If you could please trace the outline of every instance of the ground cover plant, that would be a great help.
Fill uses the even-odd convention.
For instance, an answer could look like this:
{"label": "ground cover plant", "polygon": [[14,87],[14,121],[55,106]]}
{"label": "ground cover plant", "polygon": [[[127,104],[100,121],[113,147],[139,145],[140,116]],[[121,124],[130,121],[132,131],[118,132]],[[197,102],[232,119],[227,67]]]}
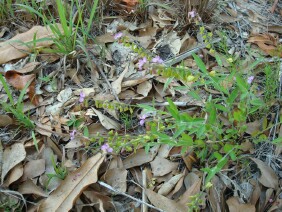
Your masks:
{"label": "ground cover plant", "polygon": [[229,1],[204,0],[152,1],[137,0],[99,1],[59,0],[31,1],[8,1],[0,2],[0,148],[0,209],[6,211],[164,211],[280,211],[282,207],[281,194],[281,157],[282,129],[281,108],[282,4],[277,1],[237,1],[233,3]]}

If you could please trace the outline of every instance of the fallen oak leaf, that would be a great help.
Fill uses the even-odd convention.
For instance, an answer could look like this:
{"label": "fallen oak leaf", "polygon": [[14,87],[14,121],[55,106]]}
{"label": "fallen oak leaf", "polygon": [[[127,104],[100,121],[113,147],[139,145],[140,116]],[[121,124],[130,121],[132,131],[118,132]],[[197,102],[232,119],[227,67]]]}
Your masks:
{"label": "fallen oak leaf", "polygon": [[105,156],[99,153],[94,156],[90,158],[78,169],[74,172],[67,176],[62,182],[58,188],[39,206],[39,211],[44,212],[52,211],[61,212],[70,211],[75,201],[87,186],[93,183],[96,183],[98,179],[98,170],[100,166],[103,161]]}
{"label": "fallen oak leaf", "polygon": [[35,105],[39,105],[39,97],[35,92],[35,74],[23,75],[19,74],[18,72],[14,70],[10,70],[5,73],[5,77],[7,82],[15,88],[19,90],[20,90],[24,89],[27,84],[30,83],[27,90],[30,101]]}

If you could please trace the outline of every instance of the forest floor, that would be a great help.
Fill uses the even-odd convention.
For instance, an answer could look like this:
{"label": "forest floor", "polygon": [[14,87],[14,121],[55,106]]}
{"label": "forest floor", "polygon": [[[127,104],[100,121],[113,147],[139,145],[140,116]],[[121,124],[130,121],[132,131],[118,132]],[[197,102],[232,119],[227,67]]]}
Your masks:
{"label": "forest floor", "polygon": [[0,211],[149,211],[179,212],[186,211],[228,211],[232,212],[251,211],[282,211],[281,179],[282,175],[282,121],[281,117],[282,65],[282,2],[275,0],[175,0],[135,0],[81,1],[77,0],[15,1],[0,1],[0,139]]}

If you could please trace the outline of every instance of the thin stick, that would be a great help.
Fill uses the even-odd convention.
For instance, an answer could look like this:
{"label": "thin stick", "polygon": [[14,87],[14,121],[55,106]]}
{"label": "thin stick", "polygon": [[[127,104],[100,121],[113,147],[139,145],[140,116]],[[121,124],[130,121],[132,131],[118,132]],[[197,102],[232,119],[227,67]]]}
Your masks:
{"label": "thin stick", "polygon": [[[142,193],[142,200],[143,202],[147,202],[147,198],[145,190],[147,187],[147,177],[146,170],[145,168],[142,172],[142,184],[143,188]],[[143,204],[142,207],[142,212],[147,212],[148,210],[148,209],[147,205]]]}
{"label": "thin stick", "polygon": [[131,196],[118,190],[107,184],[101,181],[98,181],[98,185],[99,184],[104,187],[118,194],[124,195],[125,196],[141,204],[144,204],[151,208],[161,212],[165,212],[161,209],[157,208],[154,206],[148,203],[144,202],[141,200]]}
{"label": "thin stick", "polygon": [[[200,44],[202,45],[197,45],[197,46],[179,55],[174,58],[164,61],[164,65],[169,66],[171,66],[181,61],[190,56],[194,53],[200,50],[201,49],[205,48],[208,45],[206,44]],[[213,44],[218,42],[222,39],[218,38],[216,39],[214,39],[211,43]]]}

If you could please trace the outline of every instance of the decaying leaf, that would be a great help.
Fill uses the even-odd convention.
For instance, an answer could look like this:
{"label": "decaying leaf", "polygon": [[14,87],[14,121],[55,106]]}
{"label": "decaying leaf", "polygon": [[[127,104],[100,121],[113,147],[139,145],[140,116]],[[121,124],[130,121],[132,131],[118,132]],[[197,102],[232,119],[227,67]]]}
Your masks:
{"label": "decaying leaf", "polygon": [[139,149],[135,152],[137,153],[132,154],[126,158],[123,162],[124,167],[127,169],[147,163],[153,160],[155,156],[155,154],[150,152],[147,155],[144,149]]}
{"label": "decaying leaf", "polygon": [[276,174],[275,173],[272,168],[271,168],[266,164],[260,160],[255,158],[251,158],[257,165],[260,170],[261,173],[261,177],[259,178],[259,182],[266,187],[276,189],[278,188],[278,178]]}
{"label": "decaying leaf", "polygon": [[5,115],[1,115],[0,113],[0,127],[5,127],[13,123],[13,119],[11,118],[9,117],[11,116]]}
{"label": "decaying leaf", "polygon": [[22,180],[24,181],[28,179],[31,179],[40,175],[45,172],[45,161],[44,159],[40,159],[38,160],[32,160],[27,163],[24,168],[24,172]]}
{"label": "decaying leaf", "polygon": [[156,156],[156,158],[150,163],[152,168],[152,173],[153,171],[154,176],[163,176],[171,172],[172,171],[177,169],[178,163],[175,163],[163,158]]}
{"label": "decaying leaf", "polygon": [[[0,64],[6,63],[12,60],[24,57],[25,56],[34,49],[30,48],[35,46],[31,45],[33,46],[27,45],[22,44],[25,43],[31,42],[36,38],[37,40],[45,38],[52,38],[54,36],[52,32],[49,27],[37,26],[35,26],[26,32],[17,35],[11,39],[5,42],[1,43],[0,48]],[[41,47],[45,47],[49,46],[53,44],[53,41],[50,39],[49,40],[45,39],[47,40],[35,42],[36,47],[40,48]],[[61,29],[62,29],[61,25],[57,24],[60,30]],[[62,30],[61,33],[63,34]]]}
{"label": "decaying leaf", "polygon": [[2,173],[1,178],[1,183],[3,183],[5,177],[9,171],[19,163],[24,160],[26,156],[26,152],[23,144],[21,143],[16,143],[9,147],[8,147],[4,150],[3,157]]}
{"label": "decaying leaf", "polygon": [[100,152],[94,156],[90,158],[78,169],[74,172],[67,176],[66,178],[54,192],[40,205],[39,210],[43,212],[52,211],[62,212],[69,211],[72,207],[73,204],[78,196],[80,195],[84,188],[93,183],[97,182],[98,178],[97,173],[100,166],[104,159],[104,157]]}
{"label": "decaying leaf", "polygon": [[114,129],[119,130],[120,128],[120,124],[114,120],[109,118],[103,114],[99,111],[94,108],[92,108],[93,110],[97,115],[101,123],[105,128],[109,130],[110,129]]}
{"label": "decaying leaf", "polygon": [[155,192],[148,189],[146,189],[146,194],[151,203],[156,207],[161,209],[165,211],[166,212],[186,212],[187,210],[185,206],[178,203],[173,200],[171,200],[159,194],[155,193]]}
{"label": "decaying leaf", "polygon": [[23,183],[19,186],[19,190],[18,191],[22,194],[35,194],[43,197],[47,197],[49,195],[45,193],[47,192],[42,191],[44,190],[34,184],[32,180],[29,179]]}
{"label": "decaying leaf", "polygon": [[162,195],[166,195],[171,191],[181,178],[183,175],[184,174],[180,174],[173,176],[170,180],[164,183],[158,191],[158,194]]}
{"label": "decaying leaf", "polygon": [[126,169],[122,168],[113,168],[115,169],[110,169],[106,171],[105,175],[103,177],[106,183],[110,185],[116,189],[122,192],[126,192],[127,188],[127,185],[126,180],[128,171]]}
{"label": "decaying leaf", "polygon": [[255,212],[256,210],[254,205],[248,204],[243,204],[239,202],[238,198],[234,197],[232,197],[230,198],[226,201],[230,212],[243,212],[241,211]]}

